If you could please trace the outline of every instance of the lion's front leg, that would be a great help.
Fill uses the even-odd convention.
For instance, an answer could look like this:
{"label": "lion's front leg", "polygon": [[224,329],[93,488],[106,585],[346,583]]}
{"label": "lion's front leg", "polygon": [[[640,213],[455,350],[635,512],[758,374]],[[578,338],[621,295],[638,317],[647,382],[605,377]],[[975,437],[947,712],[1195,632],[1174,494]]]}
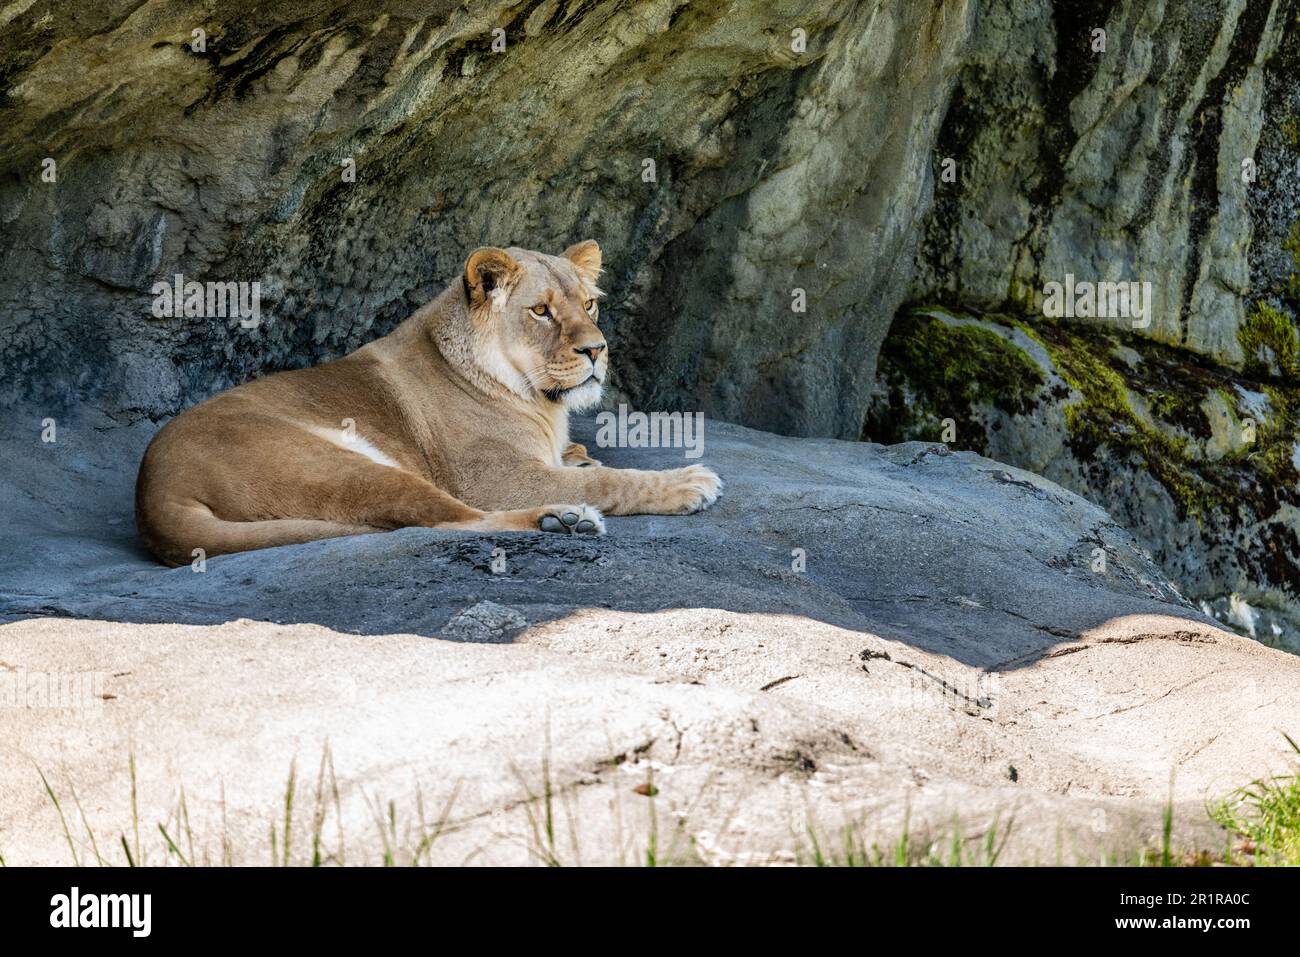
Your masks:
{"label": "lion's front leg", "polygon": [[534,461],[511,472],[504,470],[485,471],[481,498],[486,508],[521,508],[552,501],[570,501],[588,504],[609,515],[654,514],[687,514],[699,511],[713,504],[721,493],[723,481],[710,469],[700,465],[661,471],[611,468],[597,465],[583,468],[557,467]]}

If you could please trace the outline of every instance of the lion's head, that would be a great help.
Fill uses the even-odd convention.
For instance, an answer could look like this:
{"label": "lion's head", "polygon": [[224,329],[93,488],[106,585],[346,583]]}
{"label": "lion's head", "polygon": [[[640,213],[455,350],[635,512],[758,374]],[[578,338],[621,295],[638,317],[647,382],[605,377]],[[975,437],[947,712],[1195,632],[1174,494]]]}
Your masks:
{"label": "lion's head", "polygon": [[601,250],[596,242],[589,240],[575,244],[558,257],[519,248],[477,248],[466,260],[463,281],[473,333],[475,359],[485,372],[521,396],[543,402],[560,403],[573,410],[588,409],[599,402],[608,368],[608,345],[598,326],[598,300],[603,294],[595,284],[601,270]]}

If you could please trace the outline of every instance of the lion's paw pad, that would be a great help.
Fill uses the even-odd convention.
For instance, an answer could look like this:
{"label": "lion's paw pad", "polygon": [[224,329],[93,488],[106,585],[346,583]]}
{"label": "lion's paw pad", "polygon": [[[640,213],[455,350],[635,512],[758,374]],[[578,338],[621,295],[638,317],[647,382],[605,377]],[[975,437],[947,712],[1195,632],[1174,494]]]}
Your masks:
{"label": "lion's paw pad", "polygon": [[605,533],[605,525],[601,513],[596,509],[587,505],[558,505],[546,507],[539,521],[540,530],[551,533],[590,535],[600,535]]}

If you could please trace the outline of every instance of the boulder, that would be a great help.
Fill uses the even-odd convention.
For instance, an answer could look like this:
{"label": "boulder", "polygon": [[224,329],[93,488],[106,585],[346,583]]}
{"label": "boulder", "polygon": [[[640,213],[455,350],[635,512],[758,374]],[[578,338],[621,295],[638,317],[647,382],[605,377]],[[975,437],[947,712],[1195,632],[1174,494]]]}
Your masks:
{"label": "boulder", "polygon": [[[9,863],[69,861],[70,851],[38,768],[70,817],[76,855],[94,861],[78,802],[104,856],[121,861],[121,834],[133,849],[132,762],[146,859],[164,861],[160,822],[187,858],[263,862],[285,854],[284,792],[297,794],[287,855],[306,862],[319,815],[324,857],[356,863],[394,856],[442,862],[645,862],[761,863],[811,859],[813,836],[832,857],[875,845],[891,860],[906,837],[905,856],[980,859],[1042,863],[1123,860],[1159,844],[1163,808],[1172,799],[1178,849],[1222,851],[1223,837],[1205,815],[1205,803],[1285,763],[1284,731],[1300,722],[1300,660],[1226,631],[1182,598],[1128,534],[1091,503],[1027,472],[931,443],[877,444],[786,438],[707,420],[703,458],[728,480],[726,496],[699,516],[612,518],[602,539],[520,533],[483,536],[418,528],[209,559],[201,568],[162,569],[140,550],[129,520],[133,460],[152,430],[92,420],[67,422],[52,445],[29,434],[26,454],[3,463],[0,491],[13,506],[0,543],[0,654],[15,707],[0,708],[0,852]],[[663,467],[687,461],[683,449],[608,448],[598,454],[613,465]],[[587,420],[574,433],[594,449],[596,428]],[[175,836],[186,819],[194,848]]]}
{"label": "boulder", "polygon": [[880,383],[864,432],[884,442],[939,439],[1036,472],[1109,507],[1116,520],[1133,531],[1183,593],[1227,625],[1274,646],[1300,652],[1300,387],[1293,375],[1274,377],[1257,365],[1247,374],[1207,362],[1187,363],[1185,353],[1130,332],[1086,328],[1081,324],[962,314],[931,307],[898,319],[882,350]]}

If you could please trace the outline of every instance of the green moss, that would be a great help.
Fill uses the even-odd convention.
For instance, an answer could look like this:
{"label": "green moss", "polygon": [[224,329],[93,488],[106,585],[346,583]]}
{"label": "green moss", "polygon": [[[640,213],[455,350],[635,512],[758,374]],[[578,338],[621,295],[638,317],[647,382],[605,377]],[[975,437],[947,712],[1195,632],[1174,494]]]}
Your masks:
{"label": "green moss", "polygon": [[1042,372],[1031,358],[1000,334],[978,325],[956,325],[923,313],[900,316],[879,354],[880,375],[890,389],[887,403],[876,407],[864,426],[864,438],[890,442],[918,439],[941,442],[946,418],[956,422],[957,439],[951,444],[963,449],[982,450],[987,440],[983,426],[973,413],[980,407],[994,407],[1010,414],[1028,414],[1037,404],[1037,394],[1044,384]]}
{"label": "green moss", "polygon": [[[1020,327],[1043,344],[1059,373],[1082,398],[1064,409],[1073,452],[1082,463],[1092,462],[1101,447],[1134,458],[1169,491],[1183,514],[1196,515],[1215,497],[1189,466],[1188,439],[1152,426],[1134,411],[1130,398],[1130,385],[1122,371],[1127,368],[1113,357],[1114,348],[1098,348],[1097,337],[1106,333],[1088,332],[1076,324],[1037,322]],[[1189,395],[1172,388],[1151,390],[1147,397],[1152,413],[1169,422],[1203,415],[1199,409],[1200,395]]]}
{"label": "green moss", "polygon": [[1269,378],[1278,373],[1287,378],[1296,378],[1300,373],[1300,352],[1294,323],[1286,313],[1263,302],[1258,302],[1238,332],[1238,340],[1244,352],[1247,374],[1261,378]]}
{"label": "green moss", "polygon": [[1158,418],[1168,421],[1172,421],[1184,411],[1186,406],[1186,397],[1167,392],[1154,392],[1149,398],[1149,405],[1153,414]]}
{"label": "green moss", "polygon": [[1300,220],[1297,220],[1292,226],[1287,239],[1283,244],[1283,249],[1291,255],[1293,266],[1293,270],[1288,279],[1287,294],[1293,303],[1300,303]]}
{"label": "green moss", "polygon": [[[943,418],[957,422],[955,446],[987,454],[989,447],[982,411],[994,407],[1012,415],[1030,415],[1044,400],[1068,398],[1064,388],[1049,396],[1043,371],[1029,355],[987,324],[1017,328],[1040,344],[1077,398],[1064,405],[1063,414],[1073,456],[1100,489],[1116,474],[1107,457],[1127,462],[1161,482],[1183,517],[1250,520],[1275,514],[1281,501],[1296,501],[1298,476],[1292,453],[1300,425],[1300,349],[1291,320],[1284,313],[1266,306],[1257,308],[1241,334],[1251,353],[1265,354],[1288,375],[1270,377],[1265,363],[1255,360],[1247,379],[1232,370],[1218,368],[1187,352],[1132,333],[1082,323],[983,316],[984,326],[955,324],[922,313],[899,317],[881,349],[880,378],[888,387],[887,401],[875,403],[865,423],[864,437],[887,443],[912,439],[942,440]],[[1255,423],[1255,439],[1220,458],[1206,459],[1199,444],[1214,434],[1204,404],[1217,393],[1242,431],[1237,385],[1264,392],[1270,405],[1265,421]],[[1296,551],[1280,541],[1268,556],[1261,551],[1261,563]],[[1273,581],[1286,581],[1286,569],[1276,568],[1261,576]],[[1140,359],[1129,364],[1121,356],[1135,353]]]}
{"label": "green moss", "polygon": [[1007,294],[1007,303],[1027,313],[1033,311],[1038,301],[1038,291],[1034,286],[1024,283],[1013,277],[1010,282]]}
{"label": "green moss", "polygon": [[[880,441],[941,440],[943,418],[957,422],[956,446],[987,454],[994,448],[985,431],[989,407],[1038,419],[1062,418],[1078,479],[1064,475],[1076,492],[1108,501],[1121,493],[1115,485],[1146,473],[1166,488],[1180,516],[1210,528],[1249,578],[1300,596],[1300,536],[1285,515],[1288,508],[1300,507],[1300,474],[1293,455],[1300,430],[1300,343],[1286,311],[1259,305],[1242,330],[1242,343],[1251,359],[1247,373],[1214,365],[1204,357],[1124,330],[1098,324],[1048,320],[1032,314],[1021,320],[1000,316],[979,316],[982,325],[955,324],[924,315],[900,316],[886,340],[879,363],[881,381],[888,386],[887,399],[874,401],[865,423],[864,437]],[[1222,400],[1238,433],[1226,454],[1209,455],[1211,444],[1222,454],[1225,446],[1206,410],[1210,398]],[[1037,341],[1066,385],[1050,382],[1031,355],[1008,338],[1013,328]],[[1264,393],[1268,408],[1249,434],[1240,389]],[[1234,532],[1249,527],[1248,541]]]}
{"label": "green moss", "polygon": [[902,361],[910,369],[928,369],[927,379],[935,389],[933,395],[951,400],[940,405],[954,404],[958,401],[981,402],[1010,411],[1027,411],[1032,392],[1043,384],[1043,377],[1031,359],[996,332],[974,325],[952,325],[929,316],[915,316],[910,320],[916,324],[919,334],[900,339]]}
{"label": "green moss", "polygon": [[1280,125],[1280,129],[1288,145],[1293,149],[1300,148],[1300,119],[1294,116],[1291,116],[1284,119]]}
{"label": "green moss", "polygon": [[[1042,342],[1063,378],[1081,395],[1081,401],[1065,408],[1073,454],[1086,465],[1100,448],[1131,457],[1164,486],[1184,516],[1201,519],[1214,512],[1227,517],[1245,512],[1261,517],[1276,513],[1280,499],[1293,497],[1298,475],[1291,455],[1300,422],[1300,384],[1279,380],[1258,386],[1268,396],[1270,412],[1265,422],[1256,423],[1256,439],[1250,446],[1214,462],[1192,456],[1191,442],[1181,434],[1207,436],[1209,431],[1201,403],[1218,391],[1235,417],[1238,400],[1233,375],[1227,370],[1200,367],[1187,353],[1134,336],[1125,338],[1144,358],[1134,370],[1110,359],[1114,350],[1099,347],[1098,339],[1119,337],[1079,325],[1036,321],[1022,327]],[[1255,321],[1250,336],[1266,341],[1289,369],[1294,369],[1297,353],[1288,318],[1280,314]],[[1156,422],[1145,421],[1132,407],[1131,395],[1141,394]],[[1281,570],[1275,569],[1269,580],[1282,581]]]}

